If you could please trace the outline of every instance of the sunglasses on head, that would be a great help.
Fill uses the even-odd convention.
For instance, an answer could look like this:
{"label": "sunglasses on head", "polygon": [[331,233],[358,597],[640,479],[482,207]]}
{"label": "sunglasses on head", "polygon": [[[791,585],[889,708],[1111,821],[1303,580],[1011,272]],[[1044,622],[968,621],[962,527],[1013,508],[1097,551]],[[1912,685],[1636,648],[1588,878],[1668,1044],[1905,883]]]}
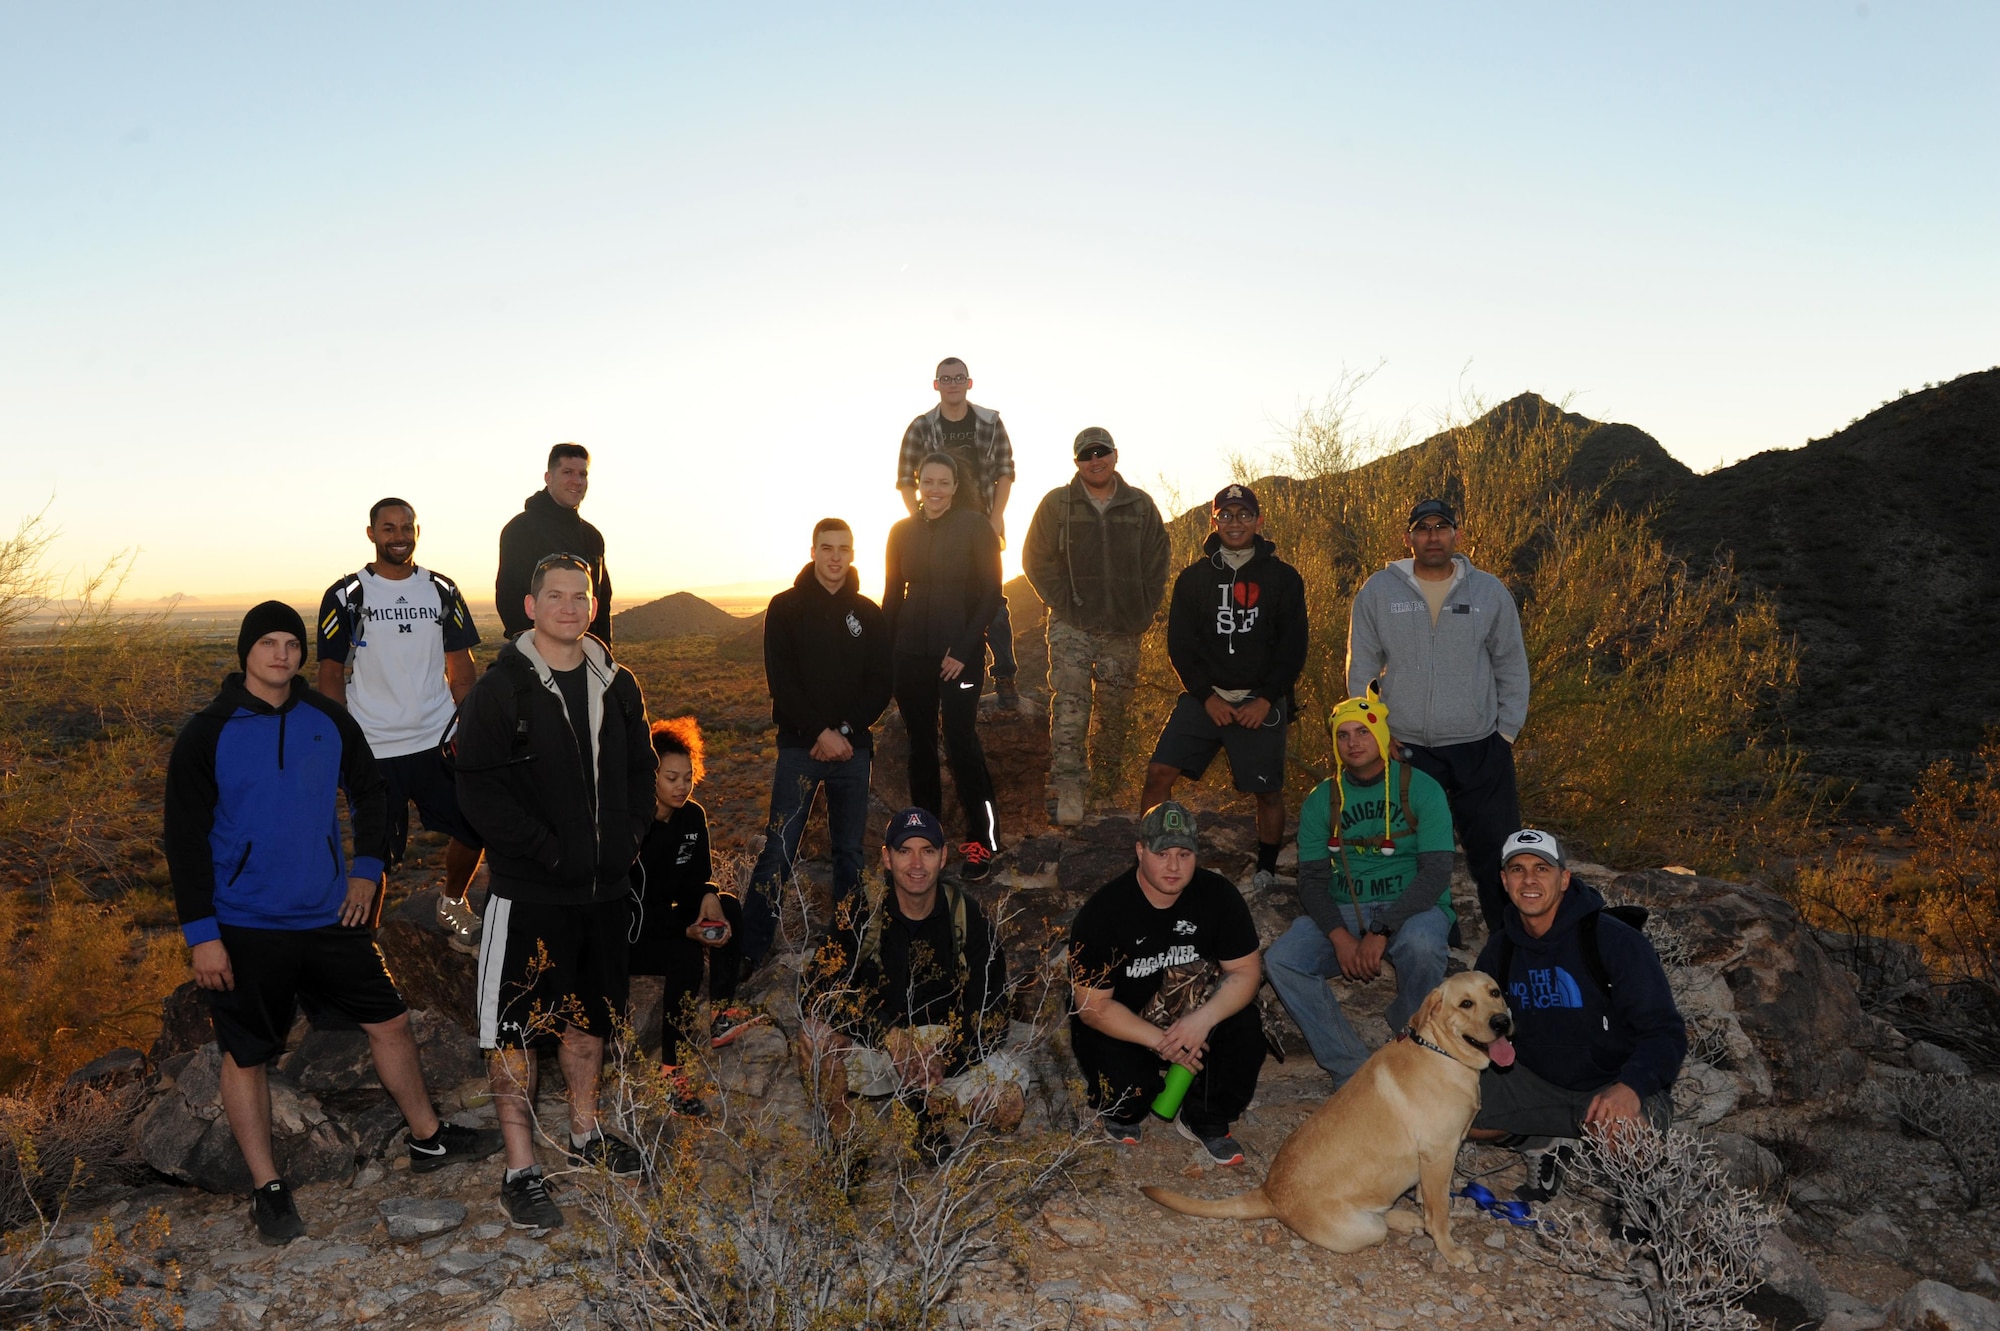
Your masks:
{"label": "sunglasses on head", "polygon": [[591,572],[590,564],[583,558],[567,552],[556,552],[548,555],[539,560],[534,567],[536,571],[540,571],[560,567],[572,567],[587,574]]}

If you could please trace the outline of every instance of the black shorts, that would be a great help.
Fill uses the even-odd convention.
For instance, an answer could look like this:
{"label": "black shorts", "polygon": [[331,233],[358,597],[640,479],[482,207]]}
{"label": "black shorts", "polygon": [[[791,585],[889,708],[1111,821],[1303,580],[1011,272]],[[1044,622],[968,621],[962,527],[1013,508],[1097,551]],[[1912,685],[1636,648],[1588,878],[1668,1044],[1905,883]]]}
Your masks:
{"label": "black shorts", "polygon": [[556,905],[521,902],[493,895],[487,901],[478,967],[479,1044],[483,1048],[554,1048],[564,1025],[572,1025],[594,1036],[611,1037],[614,1017],[623,1015],[629,991],[629,899]]}
{"label": "black shorts", "polygon": [[219,1046],[241,1067],[260,1066],[281,1054],[301,1001],[315,1025],[374,1024],[389,1021],[407,1011],[369,928],[333,925],[303,930],[269,930],[219,924],[220,938],[228,952],[234,980],[233,990],[204,991]]}
{"label": "black shorts", "polygon": [[1179,697],[1156,746],[1150,762],[1179,767],[1188,777],[1199,780],[1219,748],[1227,748],[1234,788],[1245,793],[1280,791],[1284,788],[1287,723],[1289,719],[1284,702],[1274,702],[1262,726],[1253,729],[1235,725],[1219,727],[1209,717],[1202,702],[1184,691]]}
{"label": "black shorts", "polygon": [[476,850],[482,844],[460,812],[453,775],[446,769],[439,749],[435,748],[375,761],[385,781],[391,821],[391,846],[389,863],[396,866],[404,858],[409,828],[409,806],[414,802],[425,830],[444,834]]}

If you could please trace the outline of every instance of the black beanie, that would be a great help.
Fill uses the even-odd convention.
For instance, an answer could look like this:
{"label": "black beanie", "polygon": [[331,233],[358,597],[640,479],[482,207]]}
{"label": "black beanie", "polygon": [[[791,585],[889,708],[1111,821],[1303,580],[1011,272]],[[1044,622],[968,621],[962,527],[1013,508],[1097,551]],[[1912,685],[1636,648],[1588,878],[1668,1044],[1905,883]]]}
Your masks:
{"label": "black beanie", "polygon": [[302,618],[293,607],[277,600],[268,600],[255,606],[247,612],[242,622],[237,639],[237,653],[240,667],[247,667],[247,653],[261,637],[274,632],[288,632],[296,636],[301,645],[302,661],[306,642],[306,630]]}

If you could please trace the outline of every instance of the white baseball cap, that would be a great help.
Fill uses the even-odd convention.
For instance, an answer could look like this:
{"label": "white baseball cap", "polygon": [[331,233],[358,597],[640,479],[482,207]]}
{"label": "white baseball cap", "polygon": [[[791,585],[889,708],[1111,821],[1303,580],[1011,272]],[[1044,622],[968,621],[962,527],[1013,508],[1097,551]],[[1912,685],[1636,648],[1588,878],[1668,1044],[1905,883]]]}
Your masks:
{"label": "white baseball cap", "polygon": [[1503,844],[1500,859],[1503,867],[1518,855],[1525,854],[1535,855],[1558,868],[1565,868],[1565,863],[1562,850],[1556,838],[1545,832],[1529,828],[1524,828],[1510,835]]}

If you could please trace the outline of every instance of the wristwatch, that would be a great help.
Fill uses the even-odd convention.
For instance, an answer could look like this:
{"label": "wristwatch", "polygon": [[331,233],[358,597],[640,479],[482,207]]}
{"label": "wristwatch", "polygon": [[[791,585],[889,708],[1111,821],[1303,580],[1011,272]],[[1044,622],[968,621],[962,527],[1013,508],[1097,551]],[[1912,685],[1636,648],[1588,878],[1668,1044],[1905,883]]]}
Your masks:
{"label": "wristwatch", "polygon": [[1370,935],[1375,935],[1387,938],[1394,932],[1379,919],[1369,923],[1367,931]]}
{"label": "wristwatch", "polygon": [[850,724],[844,722],[839,725],[837,733],[843,736],[851,736],[852,733]]}

